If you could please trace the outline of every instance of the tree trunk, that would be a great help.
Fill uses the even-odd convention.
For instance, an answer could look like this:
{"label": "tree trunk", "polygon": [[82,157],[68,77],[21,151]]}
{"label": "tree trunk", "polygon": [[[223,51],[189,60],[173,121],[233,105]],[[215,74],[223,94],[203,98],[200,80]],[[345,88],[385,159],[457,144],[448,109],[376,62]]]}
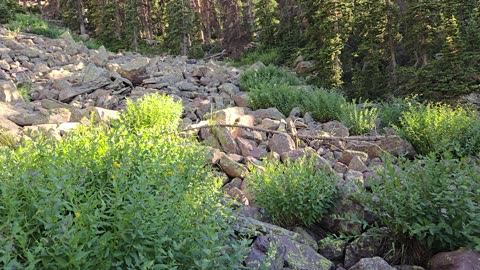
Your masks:
{"label": "tree trunk", "polygon": [[83,13],[83,7],[82,0],[77,0],[77,8],[79,24],[80,32],[81,35],[85,35],[86,34],[85,21]]}

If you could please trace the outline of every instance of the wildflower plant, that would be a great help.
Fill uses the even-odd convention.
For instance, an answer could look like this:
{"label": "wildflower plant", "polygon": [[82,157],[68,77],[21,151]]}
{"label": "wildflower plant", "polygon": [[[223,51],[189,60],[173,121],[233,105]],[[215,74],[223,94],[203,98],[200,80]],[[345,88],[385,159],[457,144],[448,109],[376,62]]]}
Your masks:
{"label": "wildflower plant", "polygon": [[[1,148],[0,153],[1,170],[0,205],[0,267],[7,269],[225,269],[238,269],[243,259],[244,243],[237,241],[228,225],[233,218],[231,209],[221,203],[218,190],[220,182],[202,160],[203,150],[194,141],[176,136],[174,129],[182,110],[170,97],[149,96],[135,104],[130,104],[125,113],[133,122],[118,122],[110,126],[94,126],[82,127],[63,138],[62,142],[53,142],[40,138],[22,143],[17,149]],[[141,113],[157,111],[169,106],[170,112],[151,122],[135,121],[146,117]],[[169,127],[163,132],[146,132],[163,126]],[[153,108],[144,108],[147,101]]]}

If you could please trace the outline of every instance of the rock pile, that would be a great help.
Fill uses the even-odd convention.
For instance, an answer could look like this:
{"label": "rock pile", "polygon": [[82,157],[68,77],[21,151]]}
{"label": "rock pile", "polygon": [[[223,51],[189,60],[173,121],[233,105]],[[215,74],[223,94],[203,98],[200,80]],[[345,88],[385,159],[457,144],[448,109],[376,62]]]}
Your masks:
{"label": "rock pile", "polygon": [[[393,267],[379,257],[389,257],[382,248],[389,239],[388,232],[373,233],[365,232],[356,240],[350,243],[344,240],[320,238],[321,232],[350,232],[362,233],[361,225],[335,219],[335,214],[348,213],[365,216],[364,208],[349,197],[349,192],[355,192],[355,182],[360,182],[367,187],[376,179],[376,170],[382,166],[381,156],[385,154],[415,156],[415,151],[409,143],[393,135],[368,141],[357,137],[349,137],[348,129],[339,122],[317,123],[307,114],[302,117],[297,107],[287,117],[274,108],[254,110],[248,107],[248,95],[239,89],[239,78],[241,70],[213,61],[193,61],[183,57],[146,57],[135,53],[113,54],[102,47],[97,50],[89,50],[80,42],[75,42],[68,32],[59,39],[54,40],[30,34],[16,34],[0,27],[0,133],[8,133],[14,136],[24,136],[32,132],[45,131],[57,137],[90,119],[91,112],[98,122],[118,117],[118,111],[124,108],[126,98],[136,99],[146,94],[156,92],[171,95],[183,102],[184,112],[181,129],[194,134],[209,148],[208,162],[218,167],[223,175],[225,192],[239,202],[241,215],[235,228],[238,233],[255,237],[250,252],[245,262],[247,266],[257,268],[267,262],[271,269],[422,269],[421,267],[407,266]],[[301,158],[306,156],[314,157],[321,168],[339,176],[341,187],[345,187],[344,197],[335,207],[332,213],[319,222],[319,233],[295,227],[291,231],[263,222],[261,212],[253,206],[254,200],[246,191],[247,184],[248,165],[261,166],[263,158],[282,161]],[[437,258],[434,265],[441,265],[441,259]]]}

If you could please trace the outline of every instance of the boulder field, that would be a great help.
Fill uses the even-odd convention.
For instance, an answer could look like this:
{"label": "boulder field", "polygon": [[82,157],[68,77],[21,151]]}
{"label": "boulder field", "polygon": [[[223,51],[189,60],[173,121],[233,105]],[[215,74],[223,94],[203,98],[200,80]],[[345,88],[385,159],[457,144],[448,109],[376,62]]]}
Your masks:
{"label": "boulder field", "polygon": [[[350,136],[348,129],[338,121],[323,123],[315,122],[308,113],[302,114],[297,107],[288,115],[284,115],[274,108],[251,110],[248,94],[240,90],[239,81],[242,70],[220,62],[188,59],[184,57],[159,56],[149,57],[134,53],[117,54],[106,51],[104,47],[94,50],[87,49],[81,42],[75,42],[68,31],[57,40],[24,33],[13,33],[0,26],[0,132],[16,139],[42,131],[58,139],[66,132],[91,120],[102,121],[118,118],[128,98],[134,100],[146,94],[155,93],[170,95],[183,103],[184,111],[180,126],[181,134],[194,135],[207,146],[208,156],[206,162],[214,164],[223,180],[223,191],[235,201],[239,214],[235,228],[238,234],[253,238],[245,265],[256,269],[267,262],[269,269],[352,269],[397,269],[405,270],[424,269],[420,266],[394,265],[385,248],[392,240],[387,230],[380,229],[363,231],[360,224],[335,218],[341,214],[352,214],[368,219],[368,212],[349,195],[356,190],[358,182],[366,187],[377,178],[376,170],[383,165],[381,158],[384,154],[415,156],[415,151],[411,145],[394,134],[368,137]],[[306,156],[316,158],[321,169],[338,176],[342,197],[331,212],[311,228],[283,228],[270,224],[247,190],[248,182],[245,177],[249,172],[249,166],[261,166],[263,158],[284,162],[289,159],[298,159]],[[480,269],[480,254],[473,252],[460,250],[453,252],[436,254],[430,263],[430,269]],[[355,233],[360,236],[352,240],[325,238],[326,233]],[[248,68],[254,69],[264,64],[258,63]]]}

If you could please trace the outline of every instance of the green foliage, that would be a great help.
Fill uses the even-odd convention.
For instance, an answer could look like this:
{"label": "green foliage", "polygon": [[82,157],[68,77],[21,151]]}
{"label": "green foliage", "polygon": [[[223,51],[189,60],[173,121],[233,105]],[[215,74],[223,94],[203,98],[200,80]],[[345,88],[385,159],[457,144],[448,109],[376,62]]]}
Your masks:
{"label": "green foliage", "polygon": [[51,26],[45,21],[34,15],[28,14],[19,14],[21,13],[15,15],[15,20],[11,21],[6,27],[11,31],[21,31],[44,36],[50,38],[54,39],[58,37],[65,32],[65,29],[53,26]]}
{"label": "green foliage", "polygon": [[300,88],[294,86],[283,84],[277,85],[273,85],[267,82],[264,82],[257,85],[253,88],[249,92],[251,106],[255,110],[263,108],[267,108],[274,107],[276,108],[285,115],[289,115],[293,108],[299,106],[301,98],[302,92]]}
{"label": "green foliage", "polygon": [[258,35],[258,39],[262,45],[269,47],[275,45],[276,38],[275,38],[278,31],[278,26],[279,22],[278,17],[278,9],[277,11],[278,3],[274,0],[256,0],[254,3],[254,9],[256,20],[256,27],[259,31]]}
{"label": "green foliage", "polygon": [[381,119],[380,127],[396,127],[401,126],[400,119],[404,111],[406,111],[412,106],[416,106],[421,105],[415,99],[405,98],[394,98],[388,102],[384,102],[380,103],[379,111],[378,114],[378,118]]}
{"label": "green foliage", "polygon": [[312,116],[316,121],[325,122],[333,120],[340,120],[342,112],[342,108],[345,106],[346,102],[345,98],[341,94],[334,90],[321,89],[313,88],[306,91],[302,96],[302,110],[305,112],[310,112]]}
{"label": "green foliage", "polygon": [[262,83],[273,85],[288,85],[293,86],[300,85],[301,83],[300,79],[294,74],[283,69],[276,67],[270,64],[269,66],[256,69],[251,69],[246,71],[241,74],[240,85],[243,91],[249,91],[254,88],[258,85]]}
{"label": "green foliage", "polygon": [[131,99],[127,99],[126,110],[122,115],[122,122],[128,127],[137,131],[144,129],[156,129],[159,131],[169,133],[176,131],[183,109],[180,101],[175,102],[171,96],[155,94],[146,95],[141,98],[135,103]]}
{"label": "green foliage", "polygon": [[288,226],[302,224],[309,225],[316,221],[328,212],[333,203],[336,192],[335,186],[336,180],[334,176],[329,175],[325,172],[316,168],[316,162],[314,158],[292,162],[285,165],[278,162],[268,162],[263,169],[252,168],[252,173],[247,176],[249,183],[249,187],[255,199],[255,203],[259,206],[264,208],[266,212],[272,219],[274,223]]}
{"label": "green foliage", "polygon": [[245,52],[239,60],[233,62],[232,65],[237,67],[244,66],[248,66],[253,64],[257,62],[261,62],[266,65],[276,64],[279,56],[278,53],[278,49],[272,48],[270,49],[256,49],[249,51]]}
{"label": "green foliage", "polygon": [[22,96],[24,100],[28,102],[32,100],[31,93],[32,95],[32,83],[33,82],[29,81],[21,84],[17,85],[17,89]]}
{"label": "green foliage", "polygon": [[[167,112],[156,111],[165,118],[142,122],[132,121],[137,129],[148,128],[143,132],[130,132],[131,125],[119,122],[112,126],[84,127],[68,134],[59,142],[41,139],[25,142],[15,150],[0,149],[0,178],[2,182],[0,196],[0,268],[9,269],[240,269],[244,254],[244,244],[237,241],[228,223],[233,221],[230,209],[221,203],[218,190],[221,183],[202,159],[203,151],[197,143],[177,136],[171,132],[173,124],[178,122],[177,109],[172,109]],[[126,119],[141,119],[150,118],[137,115],[146,111],[144,102],[152,104],[165,105],[160,108],[177,108],[177,104],[163,97],[153,96],[128,106]],[[152,128],[164,123],[168,125],[165,133],[149,132]]]}
{"label": "green foliage", "polygon": [[398,164],[401,170],[397,169],[392,160],[387,160],[385,169],[379,172],[379,181],[371,186],[373,194],[365,191],[360,196],[363,203],[380,218],[381,222],[385,225],[400,239],[416,238],[433,250],[452,250],[461,247],[475,248],[480,251],[480,240],[479,236],[480,226],[480,171],[478,165],[469,160],[459,160],[446,156],[437,161],[437,157],[432,155],[414,161],[402,160]]}
{"label": "green foliage", "polygon": [[0,0],[0,24],[6,24],[8,23],[15,18],[15,12],[18,7],[18,3],[16,1],[6,0]]}
{"label": "green foliage", "polygon": [[378,117],[378,112],[376,107],[372,104],[367,101],[362,104],[356,104],[354,99],[351,103],[346,103],[342,109],[341,122],[348,128],[351,135],[358,135],[367,133],[375,128],[375,122]]}
{"label": "green foliage", "polygon": [[402,114],[400,121],[401,125],[397,128],[400,135],[410,142],[420,154],[427,154],[433,152],[439,153],[448,152],[452,152],[458,155],[475,155],[480,153],[480,133],[477,132],[480,130],[480,122],[478,116],[472,111],[458,107],[452,107],[448,105],[438,104],[428,104],[424,105],[412,106]]}

